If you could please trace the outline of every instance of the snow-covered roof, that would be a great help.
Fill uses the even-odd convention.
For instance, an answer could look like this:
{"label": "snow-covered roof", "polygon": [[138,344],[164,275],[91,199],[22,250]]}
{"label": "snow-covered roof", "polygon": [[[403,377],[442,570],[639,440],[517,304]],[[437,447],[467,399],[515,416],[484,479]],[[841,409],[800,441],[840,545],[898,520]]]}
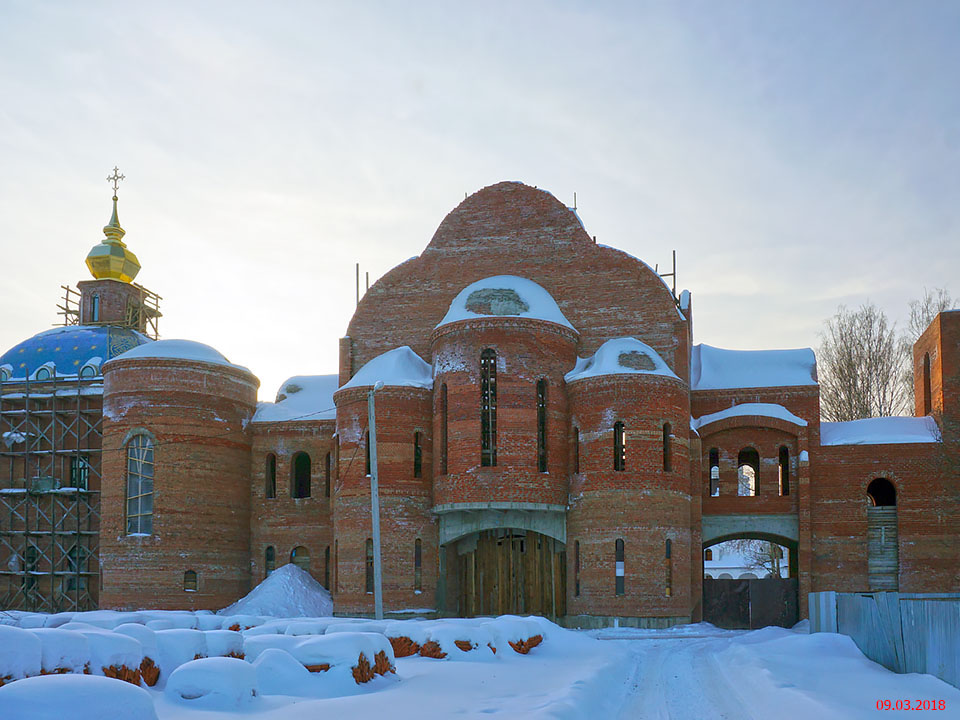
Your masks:
{"label": "snow-covered roof", "polygon": [[408,346],[401,346],[379,355],[364,365],[341,389],[372,386],[380,382],[387,386],[398,386],[432,388],[433,384],[432,367],[423,360]]}
{"label": "snow-covered roof", "polygon": [[602,344],[593,356],[586,358],[578,358],[574,369],[565,375],[565,381],[570,382],[586,378],[620,374],[659,375],[679,379],[654,349],[633,337],[611,339]]}
{"label": "snow-covered roof", "polygon": [[518,276],[503,275],[489,277],[473,283],[464,288],[453,300],[446,314],[437,327],[443,326],[461,320],[489,317],[521,317],[548,321],[575,330],[571,323],[566,319],[556,302],[545,289],[533,281]]}
{"label": "snow-covered roof", "polygon": [[694,429],[698,429],[707,425],[730,417],[757,416],[774,418],[786,421],[799,426],[808,426],[807,421],[794,414],[781,405],[770,403],[742,403],[715,413],[708,414],[695,419],[692,424]]}
{"label": "snow-covered roof", "polygon": [[823,422],[820,427],[821,445],[830,446],[843,445],[907,444],[940,442],[941,436],[939,428],[934,418],[928,417],[881,417],[842,422]]}
{"label": "snow-covered roof", "polygon": [[298,420],[323,420],[336,418],[336,411],[333,396],[338,387],[338,374],[328,375],[291,377],[282,384],[275,403],[260,402],[252,422],[280,422]]}
{"label": "snow-covered roof", "polygon": [[220,352],[208,345],[194,341],[182,339],[169,339],[167,340],[160,340],[136,347],[114,358],[132,359],[137,358],[159,358],[178,359],[203,362],[236,368],[249,372],[248,368],[230,363]]}
{"label": "snow-covered roof", "polygon": [[703,344],[693,346],[691,370],[691,390],[816,385],[816,360],[813,350],[809,348],[778,350],[745,351],[722,349]]}

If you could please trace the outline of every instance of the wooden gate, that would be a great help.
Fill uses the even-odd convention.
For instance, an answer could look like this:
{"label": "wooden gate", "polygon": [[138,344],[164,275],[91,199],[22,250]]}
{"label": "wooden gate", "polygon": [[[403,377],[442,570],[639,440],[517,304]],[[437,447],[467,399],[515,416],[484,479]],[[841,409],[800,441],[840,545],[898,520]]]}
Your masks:
{"label": "wooden gate", "polygon": [[755,629],[772,625],[791,627],[798,621],[798,584],[796,578],[735,579],[713,579],[706,576],[703,581],[703,620],[719,627],[731,629]]}
{"label": "wooden gate", "polygon": [[459,588],[458,613],[462,616],[513,614],[532,614],[555,617],[565,614],[566,572],[565,545],[552,538],[535,532],[509,529],[480,532],[475,549],[457,557],[457,584]]}
{"label": "wooden gate", "polygon": [[876,506],[867,508],[868,573],[869,589],[877,591],[898,591],[898,576],[899,564],[898,559],[897,506]]}

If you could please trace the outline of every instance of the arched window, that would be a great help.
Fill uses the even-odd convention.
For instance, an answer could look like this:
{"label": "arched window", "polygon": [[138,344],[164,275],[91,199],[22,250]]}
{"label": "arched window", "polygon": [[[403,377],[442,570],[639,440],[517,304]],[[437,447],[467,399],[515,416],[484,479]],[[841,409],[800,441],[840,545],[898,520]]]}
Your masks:
{"label": "arched window", "polygon": [[89,455],[85,454],[82,454],[71,457],[70,468],[70,487],[86,490],[88,487],[90,464]]}
{"label": "arched window", "polygon": [[782,496],[788,496],[790,493],[790,454],[789,449],[785,446],[779,448],[779,493]]}
{"label": "arched window", "polygon": [[331,487],[331,467],[332,463],[331,452],[326,452],[324,459],[324,477],[325,497],[330,497]]}
{"label": "arched window", "polygon": [[539,472],[547,472],[547,455],[546,432],[547,402],[547,383],[545,379],[539,379],[536,386],[537,418],[537,446],[538,468]]}
{"label": "arched window", "polygon": [[267,546],[265,550],[264,561],[265,577],[270,575],[276,569],[276,555],[274,546]]}
{"label": "arched window", "polygon": [[183,588],[185,592],[196,592],[198,588],[198,580],[197,573],[191,569],[184,572],[183,583]]}
{"label": "arched window", "polygon": [[133,435],[127,445],[126,522],[127,534],[152,534],[153,525],[154,450],[152,441],[144,434]]}
{"label": "arched window", "polygon": [[292,457],[291,470],[291,496],[294,498],[307,498],[311,496],[311,460],[309,455],[305,452],[298,452]]}
{"label": "arched window", "polygon": [[441,474],[446,475],[448,471],[448,413],[447,386],[445,382],[441,388],[441,406],[440,410],[441,418],[441,465],[440,470]]}
{"label": "arched window", "polygon": [[414,590],[418,593],[422,591],[422,544],[421,539],[415,539],[414,558]]}
{"label": "arched window", "polygon": [[329,590],[330,588],[330,565],[331,557],[330,546],[326,546],[324,553],[324,587]]}
{"label": "arched window", "polygon": [[759,477],[760,461],[759,454],[754,448],[743,448],[738,455],[738,496],[754,496],[758,495],[759,489]]}
{"label": "arched window", "polygon": [[663,463],[663,472],[672,472],[671,441],[671,427],[670,423],[664,423],[662,427]]}
{"label": "arched window", "polygon": [[481,466],[496,466],[497,462],[496,452],[497,440],[497,413],[496,352],[491,349],[484,349],[481,354],[480,366],[481,376]]}
{"label": "arched window", "polygon": [[580,473],[580,433],[578,428],[574,427],[573,430],[573,473]]}
{"label": "arched window", "polygon": [[709,452],[709,468],[710,490],[710,497],[716,497],[720,495],[720,485],[719,450],[716,448],[711,448]]}
{"label": "arched window", "polygon": [[374,588],[374,556],[373,543],[372,539],[368,538],[365,545],[365,553],[366,557],[365,566],[365,592],[373,594]]}
{"label": "arched window", "polygon": [[303,546],[297,546],[291,551],[290,562],[304,571],[309,572],[310,568],[310,554],[308,549]]}
{"label": "arched window", "polygon": [[99,294],[94,294],[92,297],[91,320],[94,324],[100,321],[100,298]]}
{"label": "arched window", "polygon": [[897,503],[895,487],[890,481],[884,478],[875,478],[869,485],[867,491],[870,504],[877,507],[890,506],[896,506]]}
{"label": "arched window", "polygon": [[614,446],[614,471],[624,471],[626,458],[626,443],[625,426],[623,422],[619,421],[614,424],[613,430]]}
{"label": "arched window", "polygon": [[621,539],[617,539],[615,545],[615,594],[621,596],[625,594],[625,552],[624,541]]}
{"label": "arched window", "polygon": [[419,431],[414,431],[413,454],[413,472],[414,478],[418,478],[422,477],[422,458],[421,435]]}
{"label": "arched window", "polygon": [[704,550],[704,560],[707,561],[712,561],[713,559],[713,554],[712,549],[708,549]]}
{"label": "arched window", "polygon": [[672,594],[672,543],[671,539],[666,539],[665,544],[665,560],[666,564],[665,571],[665,596],[670,597]]}
{"label": "arched window", "polygon": [[931,365],[929,353],[925,353],[923,361],[922,375],[923,389],[923,415],[929,415],[932,410],[931,375]]}
{"label": "arched window", "polygon": [[277,461],[276,456],[272,453],[266,454],[265,465],[265,497],[268,499],[276,498],[276,469]]}
{"label": "arched window", "polygon": [[580,565],[581,561],[580,556],[580,543],[578,539],[574,544],[574,584],[575,596],[580,596]]}

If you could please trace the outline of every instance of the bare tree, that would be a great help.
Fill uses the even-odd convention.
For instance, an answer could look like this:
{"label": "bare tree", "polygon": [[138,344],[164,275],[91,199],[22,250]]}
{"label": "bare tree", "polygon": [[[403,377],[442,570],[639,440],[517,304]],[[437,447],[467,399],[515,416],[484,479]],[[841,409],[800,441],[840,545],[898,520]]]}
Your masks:
{"label": "bare tree", "polygon": [[775,542],[751,539],[738,539],[728,541],[724,544],[743,558],[747,567],[762,572],[761,577],[768,575],[775,577],[782,577],[781,571],[786,560],[783,548]]}
{"label": "bare tree", "polygon": [[821,401],[821,415],[825,421],[846,421],[870,417],[898,415],[908,413],[910,397],[903,381],[903,368],[908,364],[909,350],[898,334],[894,323],[890,323],[883,311],[869,302],[852,312],[842,305],[822,330],[818,361]]}
{"label": "bare tree", "polygon": [[934,319],[940,312],[956,308],[956,301],[945,288],[934,288],[930,290],[924,287],[924,294],[922,299],[909,301],[910,313],[906,331],[906,339],[911,345],[916,342]]}

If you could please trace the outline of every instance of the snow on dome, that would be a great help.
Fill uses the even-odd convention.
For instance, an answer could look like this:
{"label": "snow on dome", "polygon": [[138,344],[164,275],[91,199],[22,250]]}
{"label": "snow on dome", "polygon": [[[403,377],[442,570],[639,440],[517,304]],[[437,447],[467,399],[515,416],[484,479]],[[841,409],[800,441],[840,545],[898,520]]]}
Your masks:
{"label": "snow on dome", "polygon": [[219,611],[217,615],[257,615],[275,617],[327,617],[333,615],[333,603],[329,592],[308,573],[295,565],[290,563],[275,570],[247,595],[231,605]]}
{"label": "snow on dome", "polygon": [[554,299],[545,289],[533,281],[518,276],[502,275],[486,278],[468,285],[453,300],[446,314],[437,327],[463,320],[487,317],[521,317],[549,321],[576,330],[565,317]]}
{"label": "snow on dome", "polygon": [[[0,368],[8,368],[9,379],[31,378],[39,368],[47,364],[55,365],[57,377],[75,376],[96,357],[108,360],[136,347],[153,342],[149,337],[132,329],[115,327],[78,325],[53,328],[34,335],[0,355]],[[100,375],[98,363],[96,376]],[[5,374],[0,371],[0,379]]]}
{"label": "snow on dome", "polygon": [[770,403],[742,403],[718,412],[702,416],[691,423],[692,428],[697,430],[711,423],[731,417],[754,416],[768,417],[783,420],[799,426],[808,426],[807,421],[794,414],[781,405]]}
{"label": "snow on dome", "polygon": [[691,370],[691,390],[817,385],[816,360],[813,350],[809,348],[780,350],[742,351],[722,349],[703,344],[693,346]]}
{"label": "snow on dome", "polygon": [[592,357],[578,358],[574,369],[565,375],[565,381],[570,382],[587,378],[620,374],[636,374],[659,375],[680,380],[654,349],[633,337],[626,337],[607,340]]}
{"label": "snow on dome", "polygon": [[387,386],[398,386],[428,388],[433,388],[433,377],[431,365],[422,360],[409,346],[402,346],[386,352],[367,362],[341,389],[374,386],[379,382]]}
{"label": "snow on dome", "polygon": [[844,422],[822,422],[820,428],[822,446],[843,445],[907,444],[920,443],[932,443],[941,441],[941,435],[938,425],[932,417],[877,417]]}
{"label": "snow on dome", "polygon": [[332,395],[338,390],[338,376],[334,374],[314,376],[294,376],[285,381],[281,386],[275,403],[259,403],[252,422],[279,422],[295,420],[323,420],[336,418],[336,410]]}
{"label": "snow on dome", "polygon": [[130,359],[137,358],[161,358],[178,359],[203,362],[237,368],[249,372],[247,368],[230,363],[220,352],[208,345],[195,341],[180,339],[169,339],[167,340],[160,340],[128,350],[116,358]]}

